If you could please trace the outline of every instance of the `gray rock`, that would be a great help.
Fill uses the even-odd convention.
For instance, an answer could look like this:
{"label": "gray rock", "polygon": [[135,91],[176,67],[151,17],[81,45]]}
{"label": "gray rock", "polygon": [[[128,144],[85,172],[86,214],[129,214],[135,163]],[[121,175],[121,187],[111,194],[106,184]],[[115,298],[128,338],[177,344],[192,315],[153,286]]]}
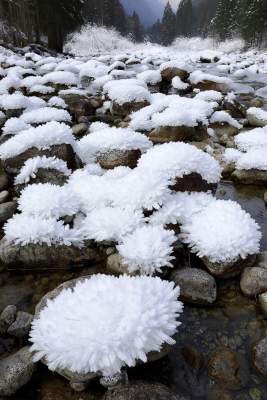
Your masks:
{"label": "gray rock", "polygon": [[12,217],[15,212],[17,207],[17,203],[15,201],[12,201],[8,202],[0,204],[0,222],[1,224],[6,222],[6,221]]}
{"label": "gray rock", "polygon": [[135,102],[131,102],[125,103],[121,105],[117,103],[114,101],[112,101],[111,106],[111,113],[113,116],[124,117],[149,105],[149,102],[145,100],[143,101]]}
{"label": "gray rock", "polygon": [[125,265],[123,265],[122,261],[122,257],[117,253],[116,253],[108,256],[106,265],[107,271],[117,275],[124,274],[129,274]]}
{"label": "gray rock", "polygon": [[197,173],[190,173],[192,174],[185,175],[181,178],[176,178],[175,183],[171,188],[175,191],[180,192],[190,191],[195,192],[204,192],[211,191],[215,193],[217,189],[217,184],[212,184],[203,179],[201,175]]}
{"label": "gray rock", "polygon": [[195,141],[197,142],[202,141],[208,138],[207,128],[199,126],[200,127],[175,126],[177,127],[166,126],[162,126],[151,131],[148,136],[151,141],[156,144],[161,143],[183,141],[188,142]]}
{"label": "gray rock", "polygon": [[253,347],[252,352],[252,359],[254,367],[263,375],[266,380],[267,378],[267,337],[266,337],[262,339]]}
{"label": "gray rock", "polygon": [[23,348],[16,353],[0,361],[0,396],[9,396],[17,392],[18,390],[29,382],[33,374],[35,367],[35,365],[32,360],[32,356],[29,350],[29,346]]}
{"label": "gray rock", "polygon": [[87,95],[83,94],[75,93],[72,93],[68,94],[59,94],[59,98],[60,96],[65,102],[67,104],[70,111],[74,116],[77,121],[81,116],[87,116],[95,114],[95,108],[90,99]]}
{"label": "gray rock", "polygon": [[8,305],[2,312],[0,316],[0,334],[2,334],[6,333],[7,330],[10,325],[15,321],[17,313],[17,307],[14,305]]}
{"label": "gray rock", "polygon": [[97,161],[100,165],[103,168],[108,169],[112,169],[119,166],[124,166],[132,168],[136,168],[138,160],[139,159],[141,155],[141,151],[139,150],[121,150],[117,149],[119,150],[111,150],[104,153],[100,153],[97,157]]}
{"label": "gray rock", "polygon": [[54,156],[65,161],[70,169],[75,169],[77,165],[76,163],[75,154],[73,149],[71,145],[67,144],[62,144],[60,145],[53,145],[48,149],[44,150],[40,150],[34,147],[29,149],[22,153],[14,157],[7,159],[2,162],[4,170],[9,174],[14,175],[19,173],[26,160],[38,156],[43,156],[52,157]]}
{"label": "gray rock", "polygon": [[246,268],[243,273],[241,278],[240,285],[242,291],[246,296],[253,297],[267,291],[267,269],[261,268],[257,266],[250,268]]}
{"label": "gray rock", "polygon": [[267,318],[267,292],[260,294],[259,297],[259,303],[262,311],[265,317]]}
{"label": "gray rock", "polygon": [[255,264],[256,259],[256,255],[252,255],[250,256],[249,256],[245,259],[237,258],[239,259],[232,261],[234,262],[225,262],[215,263],[204,257],[202,259],[206,267],[211,274],[216,277],[226,279],[238,276],[246,267],[250,267]]}
{"label": "gray rock", "polygon": [[109,390],[104,396],[104,400],[190,400],[183,396],[174,393],[167,387],[163,385],[155,383],[136,382]]}
{"label": "gray rock", "polygon": [[232,174],[231,176],[232,180],[238,183],[246,184],[251,185],[266,185],[267,183],[267,171],[254,169],[249,169],[251,170],[235,170]]}
{"label": "gray rock", "polygon": [[255,115],[256,114],[252,112],[252,113],[248,110],[247,114],[247,118],[249,122],[250,125],[254,127],[265,127],[263,126],[267,125],[267,119],[262,119]]}
{"label": "gray rock", "polygon": [[9,327],[7,331],[7,333],[11,335],[16,337],[21,338],[27,337],[31,328],[31,324],[34,316],[26,312],[20,311],[17,313],[17,317],[16,319]]}
{"label": "gray rock", "polygon": [[73,133],[75,136],[80,137],[81,137],[87,133],[88,128],[88,124],[86,123],[80,123],[78,124],[77,124],[72,127]]}
{"label": "gray rock", "polygon": [[173,271],[171,275],[171,280],[173,280],[176,284],[180,286],[181,294],[181,300],[191,303],[204,304],[211,304],[216,301],[217,293],[217,288],[215,280],[212,276],[205,271],[195,268],[184,268]]}
{"label": "gray rock", "polygon": [[189,77],[189,73],[187,71],[180,68],[174,67],[167,67],[161,71],[162,80],[163,80],[170,83],[174,77],[178,76],[182,81],[184,81]]}
{"label": "gray rock", "polygon": [[29,268],[40,269],[58,269],[91,264],[89,263],[100,261],[107,257],[91,242],[87,242],[84,247],[80,248],[73,246],[49,246],[45,244],[31,244],[24,246],[17,245],[9,243],[3,238],[0,242],[0,259],[2,263],[9,267],[11,266],[16,269],[25,269]]}
{"label": "gray rock", "polygon": [[26,184],[19,184],[14,186],[14,189],[16,196],[20,196],[21,191],[24,189],[27,184],[48,183],[50,183],[56,185],[62,186],[67,182],[68,178],[66,175],[59,171],[54,169],[39,168],[35,175],[35,178],[31,177],[28,183]]}
{"label": "gray rock", "polygon": [[10,193],[6,190],[4,190],[0,192],[0,204],[4,203],[8,200],[9,194]]}
{"label": "gray rock", "polygon": [[10,185],[10,181],[8,176],[7,175],[2,173],[0,176],[0,191],[2,191],[8,189]]}

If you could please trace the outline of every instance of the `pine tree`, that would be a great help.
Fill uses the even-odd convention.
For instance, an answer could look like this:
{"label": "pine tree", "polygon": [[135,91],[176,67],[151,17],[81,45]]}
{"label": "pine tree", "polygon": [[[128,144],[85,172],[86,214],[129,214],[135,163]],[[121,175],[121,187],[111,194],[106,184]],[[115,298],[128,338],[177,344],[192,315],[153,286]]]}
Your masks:
{"label": "pine tree", "polygon": [[267,30],[267,4],[266,0],[249,0],[251,1],[246,0],[244,10],[245,10],[243,15],[241,27],[241,32],[244,39],[249,45],[257,46],[260,47],[266,34]]}
{"label": "pine tree", "polygon": [[176,17],[169,2],[170,1],[168,1],[165,8],[162,21],[161,28],[161,40],[162,44],[167,46],[167,45],[171,44],[174,39],[176,35]]}
{"label": "pine tree", "polygon": [[238,11],[239,13],[238,4],[238,0],[220,0],[218,4],[215,16],[212,22],[212,27],[214,34],[218,36],[220,40],[226,40],[227,38],[231,38],[237,34],[238,28]]}
{"label": "pine tree", "polygon": [[144,31],[142,25],[140,21],[139,15],[134,11],[132,15],[129,19],[130,24],[129,22],[130,29],[129,33],[130,33],[134,41],[138,42],[142,42],[144,38]]}
{"label": "pine tree", "polygon": [[193,12],[192,1],[190,0],[182,0],[179,6],[176,14],[177,34],[181,36],[190,36],[192,35],[193,25]]}

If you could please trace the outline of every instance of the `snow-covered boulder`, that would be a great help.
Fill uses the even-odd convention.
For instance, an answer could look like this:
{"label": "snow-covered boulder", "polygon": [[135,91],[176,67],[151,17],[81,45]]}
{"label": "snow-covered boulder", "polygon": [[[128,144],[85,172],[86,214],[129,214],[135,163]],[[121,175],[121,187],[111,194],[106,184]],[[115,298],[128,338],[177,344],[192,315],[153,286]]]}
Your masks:
{"label": "snow-covered boulder", "polygon": [[185,64],[182,63],[178,60],[174,60],[161,64],[160,69],[161,76],[163,80],[169,83],[171,83],[173,78],[178,77],[183,81],[184,81],[189,77],[188,68]]}
{"label": "snow-covered boulder", "polygon": [[247,110],[247,117],[250,125],[256,127],[264,127],[266,124],[267,126],[267,111],[264,110],[260,108],[252,107]]}
{"label": "snow-covered boulder", "polygon": [[229,78],[221,77],[202,72],[201,70],[196,70],[190,74],[189,80],[193,87],[202,90],[202,91],[211,90],[222,92],[228,92],[230,89],[232,81]]}
{"label": "snow-covered boulder", "polygon": [[137,165],[137,161],[141,154],[143,152],[152,147],[152,144],[146,136],[130,129],[116,128],[115,127],[111,128],[104,126],[103,128],[90,133],[81,139],[77,144],[76,151],[80,158],[84,163],[97,162],[104,168],[109,169],[119,166],[127,166],[133,168]]}
{"label": "snow-covered boulder", "polygon": [[166,96],[162,95],[154,95],[152,98],[152,104],[132,114],[131,117],[130,127],[136,130],[148,132],[149,138],[155,143],[162,143],[174,141],[201,141],[208,137],[207,131],[208,119],[212,114],[217,103],[209,103],[202,100],[193,99],[182,97],[175,95]]}
{"label": "snow-covered boulder", "polygon": [[218,162],[213,157],[192,145],[180,142],[175,143],[167,143],[162,145],[158,145],[147,151],[140,159],[138,163],[138,168],[144,171],[150,170],[159,175],[164,175],[173,181],[172,189],[179,191],[203,191],[212,190],[220,180],[221,170]]}
{"label": "snow-covered boulder", "polygon": [[237,135],[239,131],[242,127],[243,126],[237,122],[234,118],[232,118],[230,114],[224,111],[216,111],[211,117],[210,122],[210,126],[214,131],[219,138],[226,136],[226,138]]}
{"label": "snow-covered boulder", "polygon": [[174,284],[157,278],[147,277],[132,277],[122,276],[118,278],[105,275],[95,275],[68,282],[46,296],[37,307],[30,335],[33,344],[31,348],[33,352],[35,361],[42,360],[52,370],[59,372],[76,382],[85,383],[96,374],[111,377],[120,372],[123,366],[132,367],[140,360],[147,363],[150,352],[160,352],[164,344],[174,344],[172,337],[180,324],[177,319],[183,308],[181,303],[177,299],[179,295],[179,288],[174,288]]}
{"label": "snow-covered boulder", "polygon": [[107,95],[111,102],[111,110],[112,114],[122,117],[128,115],[132,112],[136,111],[144,107],[149,105],[151,100],[150,94],[144,82],[134,79],[125,79],[117,81],[111,81],[104,85],[104,91]]}
{"label": "snow-covered boulder", "polygon": [[75,156],[73,151],[74,141],[71,128],[66,125],[66,124],[53,121],[41,126],[35,128],[33,127],[24,131],[22,131],[9,139],[0,146],[0,156],[2,160],[4,169],[11,174],[18,174],[25,161],[36,156],[40,156],[44,155],[49,157],[54,156],[67,162],[68,168],[73,169],[76,165]]}
{"label": "snow-covered boulder", "polygon": [[236,203],[231,201],[218,200],[209,205],[197,214],[193,215],[191,222],[182,226],[182,238],[184,242],[188,244],[192,251],[198,255],[203,261],[210,273],[217,277],[228,278],[238,275],[247,266],[249,266],[255,262],[255,255],[259,252],[260,246],[261,235],[258,224]]}

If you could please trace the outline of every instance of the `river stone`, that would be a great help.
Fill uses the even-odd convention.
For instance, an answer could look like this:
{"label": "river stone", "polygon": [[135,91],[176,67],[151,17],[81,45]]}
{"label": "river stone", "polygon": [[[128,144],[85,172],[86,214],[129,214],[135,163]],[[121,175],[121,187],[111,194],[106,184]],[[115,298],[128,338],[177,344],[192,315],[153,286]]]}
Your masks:
{"label": "river stone", "polygon": [[88,129],[88,124],[84,122],[80,122],[82,123],[77,124],[72,127],[73,133],[75,136],[79,138],[83,136],[87,133]]}
{"label": "river stone", "polygon": [[265,127],[263,126],[267,125],[267,121],[266,117],[265,119],[258,118],[254,113],[250,113],[248,109],[247,114],[247,118],[249,122],[250,125],[254,127]]}
{"label": "river stone", "polygon": [[161,71],[162,80],[166,81],[170,83],[174,77],[178,76],[182,81],[184,81],[189,78],[189,74],[187,71],[180,68],[174,67],[167,67]]}
{"label": "river stone", "polygon": [[232,278],[238,276],[246,267],[250,267],[255,264],[256,259],[256,255],[250,255],[245,259],[239,258],[236,260],[232,262],[217,262],[219,263],[211,262],[207,257],[203,257],[202,260],[204,263],[206,267],[211,274],[216,277],[225,279]]}
{"label": "river stone", "polygon": [[259,304],[263,313],[266,318],[267,318],[267,292],[260,294],[259,297]]}
{"label": "river stone", "polygon": [[72,268],[82,265],[87,265],[93,262],[101,261],[105,257],[94,244],[88,242],[84,247],[80,248],[73,246],[68,246],[64,245],[58,246],[49,246],[46,244],[31,244],[23,246],[18,245],[7,242],[4,237],[0,242],[0,261],[8,267],[12,267],[18,270],[32,268],[36,270],[41,269],[58,269],[74,267]]}
{"label": "river stone", "polygon": [[210,90],[226,93],[230,90],[229,89],[226,84],[219,83],[208,80],[204,80],[195,85],[194,83],[193,87],[194,89],[198,89],[202,91],[210,91]]}
{"label": "river stone", "polygon": [[266,185],[267,183],[267,171],[263,170],[251,169],[247,170],[235,170],[232,174],[231,176],[232,180],[238,183],[246,184],[251,185]]}
{"label": "river stone", "polygon": [[75,154],[73,149],[71,145],[67,144],[62,144],[60,145],[53,145],[48,149],[44,150],[40,150],[36,148],[31,148],[20,154],[16,156],[2,161],[4,170],[9,174],[13,175],[19,173],[21,168],[28,159],[38,156],[56,157],[66,162],[68,166],[72,170],[76,168],[76,163]]}
{"label": "river stone", "polygon": [[5,203],[7,200],[9,196],[9,192],[6,190],[2,191],[0,193],[0,204]]}
{"label": "river stone", "polygon": [[127,384],[120,387],[109,390],[104,396],[104,400],[189,400],[189,399],[174,393],[167,387],[163,385],[155,383],[136,382],[136,383]]}
{"label": "river stone", "polygon": [[17,307],[14,305],[8,305],[2,312],[0,316],[0,334],[2,334],[6,333],[7,330],[10,325],[15,321],[17,313]]}
{"label": "river stone", "polygon": [[124,117],[125,117],[133,112],[137,111],[147,106],[149,106],[150,103],[146,100],[142,101],[134,102],[128,102],[121,105],[117,103],[114,101],[111,102],[111,113],[113,116]]}
{"label": "river stone", "polygon": [[228,101],[229,100],[224,100],[223,103],[223,108],[227,111],[229,111],[231,116],[234,118],[238,118],[245,119],[246,117],[246,108],[243,104],[236,100]]}
{"label": "river stone", "polygon": [[208,139],[207,128],[202,126],[196,127],[178,126],[174,127],[163,126],[155,129],[151,131],[148,135],[149,138],[153,143],[158,144],[169,142],[185,141],[186,142],[194,141],[199,142]]}
{"label": "river stone", "polygon": [[16,195],[16,196],[20,196],[21,191],[29,184],[46,183],[50,183],[55,185],[62,186],[67,182],[68,178],[66,175],[58,170],[54,169],[39,168],[37,172],[35,173],[35,177],[31,177],[29,181],[30,182],[28,182],[24,184],[19,184],[14,186],[14,191]]}
{"label": "river stone", "polygon": [[114,149],[116,150],[111,150],[104,153],[100,153],[97,157],[97,161],[103,169],[112,169],[119,166],[124,166],[132,168],[136,168],[138,160],[139,159],[141,155],[141,151],[139,150],[124,150]]}
{"label": "river stone", "polygon": [[246,296],[253,297],[267,291],[267,269],[261,268],[257,266],[250,268],[246,268],[243,273],[241,278],[240,285],[242,291]]}
{"label": "river stone", "polygon": [[131,275],[128,271],[125,265],[123,265],[122,258],[119,253],[115,253],[108,256],[106,265],[107,271],[113,274],[118,275],[124,274]]}
{"label": "river stone", "polygon": [[215,192],[217,188],[217,184],[211,184],[204,180],[200,174],[196,173],[190,173],[192,174],[185,175],[181,178],[176,178],[175,183],[175,184],[171,186],[171,189],[178,192],[183,192],[187,191],[194,192],[205,192],[210,191]]}
{"label": "river stone", "polygon": [[17,208],[17,204],[15,201],[12,201],[8,202],[0,204],[0,224],[2,224],[12,217],[15,212]]}
{"label": "river stone", "polygon": [[[211,125],[210,123],[210,128],[212,128],[217,136],[221,139],[222,138],[226,138],[237,135],[239,131],[239,129],[229,124],[225,123],[212,123]],[[225,144],[225,139],[224,142]]]}
{"label": "river stone", "polygon": [[3,191],[9,188],[10,186],[10,180],[8,176],[4,173],[3,172],[0,176],[0,191]]}
{"label": "river stone", "polygon": [[255,344],[252,350],[252,359],[254,367],[263,375],[266,380],[267,378],[267,337],[266,337],[262,339],[256,344]]}
{"label": "river stone", "polygon": [[32,360],[32,356],[29,350],[28,345],[20,350],[16,353],[9,356],[1,360],[0,361],[0,396],[9,396],[17,392],[18,390],[29,382],[33,374],[35,367],[35,365]]}
{"label": "river stone", "polygon": [[208,374],[210,378],[228,387],[238,388],[241,383],[241,378],[239,375],[241,365],[240,364],[237,354],[229,348],[222,348],[224,349],[219,349],[214,352],[211,356],[208,361]]}
{"label": "river stone", "polygon": [[181,300],[191,303],[202,304],[211,304],[216,301],[217,293],[217,288],[215,279],[209,274],[205,271],[195,268],[182,268],[184,269],[179,269],[172,272],[170,279],[174,281],[180,288],[180,294]]}
{"label": "river stone", "polygon": [[86,116],[95,114],[95,108],[90,101],[89,97],[85,95],[77,93],[72,93],[66,94],[62,93],[64,94],[59,94],[59,98],[60,97],[64,100],[68,107],[72,115],[74,115],[75,119],[78,120],[80,116]]}
{"label": "river stone", "polygon": [[10,325],[7,331],[8,334],[15,337],[22,338],[27,337],[31,328],[31,324],[34,316],[26,312],[20,311],[17,314],[16,320]]}

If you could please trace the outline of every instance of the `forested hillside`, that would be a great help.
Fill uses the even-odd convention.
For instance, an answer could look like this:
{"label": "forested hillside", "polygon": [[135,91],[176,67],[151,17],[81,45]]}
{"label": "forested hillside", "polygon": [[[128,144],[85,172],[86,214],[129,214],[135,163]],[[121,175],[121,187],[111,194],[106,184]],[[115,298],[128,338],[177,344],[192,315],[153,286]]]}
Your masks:
{"label": "forested hillside", "polygon": [[142,41],[144,33],[137,13],[135,12],[130,16],[126,16],[124,9],[119,0],[17,0],[0,0],[0,14],[1,18],[0,33],[2,40],[7,41],[19,46],[32,42],[48,44],[49,47],[57,51],[62,51],[63,42],[68,34],[78,28],[83,24],[89,22],[110,27],[115,27],[121,34],[126,35],[130,34],[135,41]]}
{"label": "forested hillside", "polygon": [[265,41],[267,37],[267,0],[182,0],[175,14],[169,3],[166,5],[162,21],[157,21],[149,31],[150,38],[155,41],[159,41],[166,45],[170,44],[176,37],[183,36],[211,36],[221,40],[230,39],[234,37],[242,37],[248,45],[261,46]]}

